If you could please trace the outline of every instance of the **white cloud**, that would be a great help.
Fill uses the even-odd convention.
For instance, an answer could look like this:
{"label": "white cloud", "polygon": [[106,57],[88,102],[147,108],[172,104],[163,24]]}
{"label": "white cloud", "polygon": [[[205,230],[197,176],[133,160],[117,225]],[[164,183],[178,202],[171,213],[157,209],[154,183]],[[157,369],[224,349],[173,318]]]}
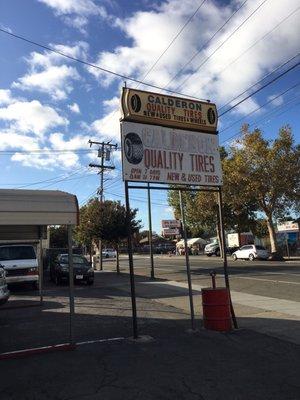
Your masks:
{"label": "white cloud", "polygon": [[[79,165],[79,158],[77,154],[73,152],[63,153],[53,153],[52,150],[56,146],[50,147],[40,146],[40,139],[37,137],[21,134],[18,129],[9,128],[7,129],[0,130],[0,149],[2,150],[19,149],[11,157],[11,161],[17,162],[26,167],[30,167],[40,169],[49,169],[53,170],[58,168],[70,169]],[[73,146],[74,149],[76,149],[74,142],[70,140],[65,147]],[[62,142],[58,148],[63,148]],[[24,153],[21,151],[26,151],[29,153]]]}
{"label": "white cloud", "polygon": [[[253,0],[246,3],[228,24],[188,66],[179,76],[170,83],[169,88],[177,91],[184,79],[189,78],[180,90],[185,93],[193,94],[200,98],[210,99],[218,104],[224,104],[257,81],[264,75],[293,55],[298,51],[300,31],[299,17],[297,13],[260,41],[260,39],[299,6],[298,0],[268,2],[263,5],[260,10],[207,61],[205,61],[214,51],[260,4],[261,0]],[[118,46],[111,52],[103,51],[97,56],[96,63],[102,67],[110,69],[118,73],[142,79],[176,34],[196,7],[194,0],[169,0],[164,2],[153,11],[140,11],[118,23],[132,44],[125,46]],[[225,5],[215,2],[206,2],[190,23],[146,78],[147,82],[160,86],[166,85],[178,71],[206,42],[219,27],[224,23],[242,1],[232,0]],[[88,67],[88,69],[102,85],[109,85],[119,78]],[[248,106],[240,106],[239,112],[244,113],[249,112]],[[258,106],[253,98],[249,104],[254,108]],[[245,53],[248,48],[258,41],[260,42]],[[204,63],[198,70],[199,64]],[[102,119],[102,125],[106,122]]]}
{"label": "white cloud", "polygon": [[172,215],[173,217],[174,212],[173,208],[169,206],[164,208],[164,212]]}
{"label": "white cloud", "polygon": [[104,7],[99,5],[93,0],[37,0],[42,3],[43,3],[49,7],[53,10],[55,15],[62,17],[63,21],[68,25],[78,29],[82,33],[86,34],[86,26],[89,21],[89,17],[96,16],[100,17],[104,20],[111,20],[111,22],[115,23],[115,19],[109,16],[109,15]]}
{"label": "white cloud", "polygon": [[19,150],[23,150],[27,151],[32,150],[39,150],[39,147],[38,142],[36,137],[29,136],[25,134],[20,134],[17,130],[11,129],[6,129],[0,130],[0,149],[3,150],[14,149],[18,148]]}
{"label": "white cloud", "polygon": [[109,111],[113,111],[118,110],[118,109],[120,105],[120,98],[118,97],[113,97],[113,98],[106,100],[103,101],[103,105],[106,110]]}
{"label": "white cloud", "polygon": [[38,0],[54,10],[57,15],[75,14],[90,15],[96,15],[99,11],[99,7],[95,4],[93,0]]}
{"label": "white cloud", "polygon": [[75,153],[53,154],[49,150],[49,154],[24,154],[16,152],[11,158],[12,161],[20,162],[23,166],[27,167],[31,167],[39,169],[48,169],[53,170],[59,168],[57,167],[68,169],[76,167],[79,165],[79,156]]}
{"label": "white cloud", "polygon": [[73,112],[77,114],[80,114],[80,109],[77,103],[72,103],[74,104],[68,105],[68,108]]}
{"label": "white cloud", "polygon": [[101,138],[113,139],[117,141],[119,141],[120,137],[120,124],[119,120],[120,118],[120,114],[118,109],[114,109],[107,114],[102,118],[94,121],[91,126],[92,130],[96,132],[99,136]]}
{"label": "white cloud", "polygon": [[[42,54],[33,51],[26,60],[30,68],[29,73],[20,78],[15,82],[13,82],[12,87],[29,91],[36,90],[49,95],[55,100],[62,100],[66,99],[73,89],[73,80],[80,80],[80,77],[75,67],[64,64],[66,62],[71,62],[58,54],[47,51]],[[59,51],[72,57],[85,59],[88,48],[88,44],[84,42],[79,42],[73,46],[49,44],[50,46]]]}
{"label": "white cloud", "polygon": [[6,26],[1,23],[0,24],[0,28],[7,31],[11,33],[13,32],[11,28],[10,30],[10,28]]}
{"label": "white cloud", "polygon": [[[47,146],[41,146],[40,138],[20,133],[17,129],[11,128],[6,129],[0,130],[0,150],[19,149],[11,157],[12,161],[21,163],[23,166],[41,169],[48,169],[53,170],[59,168],[70,169],[80,165],[79,158],[79,154],[70,150],[76,150],[87,147],[89,137],[83,137],[78,135],[68,139],[66,139],[62,133],[51,133],[48,139],[49,145]],[[53,152],[53,150],[69,150],[71,151],[61,153]]]}
{"label": "white cloud", "polygon": [[8,89],[0,89],[0,105],[3,105],[11,103],[13,101],[11,95],[11,91]]}
{"label": "white cloud", "polygon": [[0,120],[13,124],[9,127],[24,133],[31,133],[42,138],[46,131],[54,127],[62,125],[66,126],[69,122],[67,119],[61,116],[51,107],[43,105],[38,100],[34,100],[29,102],[25,101],[17,101],[11,104],[6,107],[0,108]]}
{"label": "white cloud", "polygon": [[34,73],[25,75],[16,82],[12,83],[14,88],[18,88],[24,90],[37,90],[42,92],[47,93],[55,100],[63,100],[67,98],[67,96],[73,89],[72,85],[68,83],[71,80],[78,80],[79,76],[75,68],[65,65],[60,66],[52,66],[41,72]]}
{"label": "white cloud", "polygon": [[[58,54],[49,51],[45,51],[44,53],[35,52],[31,52],[29,57],[25,59],[31,68],[32,71],[37,71],[41,69],[45,69],[54,65],[59,65],[66,62],[66,58],[65,58]],[[49,47],[54,49],[69,56],[76,58],[81,58],[85,59],[89,48],[89,44],[83,41],[79,41],[74,45],[66,45],[49,43]]]}
{"label": "white cloud", "polygon": [[81,16],[78,16],[74,17],[66,17],[64,18],[64,22],[69,26],[73,27],[79,30],[82,34],[87,35],[86,28],[85,28],[88,23],[88,18]]}
{"label": "white cloud", "polygon": [[282,104],[283,104],[284,100],[283,96],[276,97],[279,95],[277,94],[275,94],[270,96],[266,99],[269,100],[267,101],[272,100],[271,103],[274,106],[278,106]]}
{"label": "white cloud", "polygon": [[49,139],[50,144],[51,142],[51,147],[56,149],[63,150],[74,150],[81,149],[85,148],[88,149],[88,144],[89,136],[85,136],[79,135],[74,136],[69,139],[65,139],[65,138],[64,134],[57,132],[55,133],[50,134]]}

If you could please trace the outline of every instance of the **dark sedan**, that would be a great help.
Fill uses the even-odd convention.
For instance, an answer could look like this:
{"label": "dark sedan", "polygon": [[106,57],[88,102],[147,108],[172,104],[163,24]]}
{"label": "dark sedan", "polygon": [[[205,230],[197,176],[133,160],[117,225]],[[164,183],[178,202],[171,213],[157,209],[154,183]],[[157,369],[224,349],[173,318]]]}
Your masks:
{"label": "dark sedan", "polygon": [[[92,285],[94,282],[94,273],[93,269],[89,263],[84,256],[78,255],[73,255],[74,275],[74,282],[84,282],[89,285]],[[69,281],[69,271],[68,254],[59,254],[50,268],[50,279],[58,285],[64,281]]]}

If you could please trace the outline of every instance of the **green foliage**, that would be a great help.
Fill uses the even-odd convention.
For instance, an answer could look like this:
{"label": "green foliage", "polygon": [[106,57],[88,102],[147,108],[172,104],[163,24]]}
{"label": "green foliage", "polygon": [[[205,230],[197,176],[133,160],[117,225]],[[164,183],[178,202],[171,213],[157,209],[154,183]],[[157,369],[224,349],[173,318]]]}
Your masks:
{"label": "green foliage", "polygon": [[53,227],[54,226],[50,227],[50,247],[53,248],[67,248],[68,246],[68,234],[67,229],[65,226],[61,226]]}
{"label": "green foliage", "polygon": [[140,226],[140,221],[135,220],[137,210],[130,210],[129,221],[127,221],[126,214],[126,208],[118,201],[111,201],[109,200],[105,201],[101,204],[97,198],[91,200],[88,204],[82,207],[80,211],[80,224],[76,230],[76,237],[78,241],[84,244],[87,244],[100,239],[108,243],[116,244],[116,245],[127,237],[127,227],[129,222],[133,234],[139,230]]}
{"label": "green foliage", "polygon": [[270,237],[271,248],[273,253],[277,253],[277,247],[274,223],[276,219],[283,218],[289,214],[289,210],[299,204],[300,184],[300,147],[295,145],[293,135],[289,126],[282,127],[279,131],[277,138],[271,141],[264,139],[261,131],[257,129],[250,133],[248,126],[244,126],[242,130],[243,134],[242,138],[238,141],[238,145],[231,148],[231,157],[236,176],[238,181],[243,183],[240,194],[241,200],[249,201],[251,199],[256,203],[257,209],[265,214],[268,229]]}
{"label": "green foliage", "polygon": [[[260,236],[268,230],[273,253],[277,250],[274,224],[275,219],[284,218],[288,215],[290,210],[295,210],[296,216],[300,209],[300,146],[295,145],[290,126],[280,128],[277,139],[271,140],[266,140],[258,128],[251,132],[246,124],[242,129],[242,137],[233,144],[226,152],[224,148],[220,149],[223,173],[223,192],[224,220],[226,229],[234,229],[240,232],[251,230]],[[214,229],[217,223],[218,211],[216,194],[207,192],[185,192],[184,197],[188,227],[197,226],[202,229]],[[180,216],[179,200],[177,192],[169,191],[169,204],[173,207],[176,217]],[[256,220],[257,212],[264,213],[266,222]]]}

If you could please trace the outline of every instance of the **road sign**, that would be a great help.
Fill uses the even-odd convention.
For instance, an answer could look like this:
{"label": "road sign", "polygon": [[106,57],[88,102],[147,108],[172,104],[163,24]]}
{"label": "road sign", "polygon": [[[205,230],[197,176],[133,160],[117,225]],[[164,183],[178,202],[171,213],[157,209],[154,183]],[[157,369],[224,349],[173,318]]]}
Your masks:
{"label": "road sign", "polygon": [[191,185],[214,186],[218,186],[222,185],[222,176],[219,150],[218,135],[199,132],[195,132],[158,126],[124,121],[121,125],[122,159],[123,180],[128,181]]}
{"label": "road sign", "polygon": [[180,220],[176,220],[174,219],[172,220],[162,220],[161,222],[162,228],[179,228],[181,227],[181,223]]}
{"label": "road sign", "polygon": [[215,133],[217,129],[217,114],[216,105],[212,103],[177,97],[127,88],[123,88],[121,104],[123,113],[123,120],[174,127],[181,129],[193,130],[212,133]]}
{"label": "road sign", "polygon": [[162,231],[162,236],[166,237],[169,236],[176,236],[180,234],[180,232],[178,228],[164,228]]}

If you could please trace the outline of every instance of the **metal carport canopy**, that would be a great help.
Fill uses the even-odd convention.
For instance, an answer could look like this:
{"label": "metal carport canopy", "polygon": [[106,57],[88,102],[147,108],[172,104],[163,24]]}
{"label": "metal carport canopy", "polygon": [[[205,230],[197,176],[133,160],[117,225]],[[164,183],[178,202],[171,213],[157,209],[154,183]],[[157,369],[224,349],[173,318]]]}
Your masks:
{"label": "metal carport canopy", "polygon": [[77,225],[79,214],[78,204],[76,196],[65,192],[59,191],[29,190],[7,189],[0,189],[0,225],[29,225],[33,226],[52,225]]}
{"label": "metal carport canopy", "polygon": [[[59,191],[29,190],[7,189],[0,189],[0,240],[6,240],[10,241],[17,240],[39,240],[39,277],[40,303],[43,304],[42,280],[43,271],[42,264],[42,248],[41,241],[44,228],[49,225],[68,225],[69,279],[70,322],[69,325],[69,346],[74,347],[73,321],[74,311],[73,263],[72,244],[72,226],[77,225],[79,220],[79,210],[77,196],[65,192]],[[39,349],[25,349],[19,352],[5,353],[0,354],[0,359],[5,358],[14,357],[16,353],[20,355],[29,354],[33,352],[49,350],[47,346]]]}

